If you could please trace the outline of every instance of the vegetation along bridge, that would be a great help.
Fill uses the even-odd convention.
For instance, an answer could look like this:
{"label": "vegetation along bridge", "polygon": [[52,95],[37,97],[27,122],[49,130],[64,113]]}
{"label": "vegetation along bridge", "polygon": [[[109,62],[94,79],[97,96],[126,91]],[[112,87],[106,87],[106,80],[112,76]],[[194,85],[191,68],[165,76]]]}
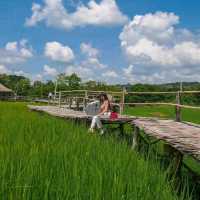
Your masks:
{"label": "vegetation along bridge", "polygon": [[[194,157],[199,163],[200,159],[200,125],[195,124],[187,122],[181,122],[181,108],[200,109],[200,107],[195,106],[181,105],[181,96],[185,94],[199,94],[199,91],[189,91],[167,92],[131,92],[129,93],[124,91],[122,92],[106,92],[112,96],[112,102],[120,107],[120,113],[119,118],[115,120],[111,120],[106,118],[101,119],[104,124],[118,124],[120,129],[121,134],[123,134],[123,129],[125,124],[129,124],[133,127],[132,144],[132,149],[140,149],[141,145],[141,140],[145,138],[143,138],[143,132],[148,136],[155,139],[148,145],[157,143],[159,141],[163,141],[167,147],[167,150],[172,159],[172,165],[173,173],[177,173],[182,163],[183,155],[188,155]],[[81,111],[81,107],[84,107],[89,102],[93,100],[100,92],[98,91],[63,91],[58,92],[54,99],[51,103],[53,105],[43,106],[35,106],[31,105],[28,107],[32,110],[47,113],[53,116],[80,121],[91,122],[92,116],[87,115],[85,112]],[[175,120],[153,118],[137,117],[125,115],[122,115],[125,106],[129,106],[138,105],[167,105],[175,107],[176,116]],[[152,102],[131,102],[125,103],[126,95],[140,95],[148,94],[152,95],[161,94],[175,95],[175,102],[170,103],[162,102],[150,103]]]}

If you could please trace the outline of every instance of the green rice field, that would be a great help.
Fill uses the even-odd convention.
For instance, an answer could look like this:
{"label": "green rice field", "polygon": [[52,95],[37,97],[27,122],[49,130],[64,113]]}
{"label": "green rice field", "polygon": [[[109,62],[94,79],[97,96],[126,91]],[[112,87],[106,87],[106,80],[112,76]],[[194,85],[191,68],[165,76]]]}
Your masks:
{"label": "green rice field", "polygon": [[[139,106],[135,107],[126,107],[125,110],[125,114],[127,114],[135,116],[154,117],[163,118],[170,118],[175,119],[175,107],[171,106]],[[181,108],[181,117],[183,121],[187,121],[200,124],[200,108],[199,110],[191,109],[187,109],[183,108],[182,110]]]}
{"label": "green rice field", "polygon": [[[6,103],[0,102],[0,199],[7,200],[39,199],[43,200],[48,199],[103,200],[173,200],[190,199],[189,194],[183,191],[176,192],[172,186],[171,181],[166,179],[167,175],[165,171],[161,169],[159,163],[152,160],[145,159],[139,154],[131,150],[127,143],[122,141],[117,140],[110,136],[100,137],[102,136],[88,134],[85,125],[72,123],[72,122],[29,111],[24,103]],[[166,108],[166,116],[173,114]],[[142,114],[147,115],[149,111],[144,109]],[[134,113],[140,115],[139,110],[134,109]],[[132,113],[131,108],[127,113]]]}

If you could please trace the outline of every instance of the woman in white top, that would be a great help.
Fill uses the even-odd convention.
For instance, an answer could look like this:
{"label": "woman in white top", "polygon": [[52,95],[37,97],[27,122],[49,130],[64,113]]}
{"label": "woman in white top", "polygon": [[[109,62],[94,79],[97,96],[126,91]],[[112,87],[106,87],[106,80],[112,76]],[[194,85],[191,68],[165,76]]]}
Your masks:
{"label": "woman in white top", "polygon": [[111,109],[110,102],[107,95],[104,93],[103,93],[99,95],[100,105],[100,109],[98,115],[97,115],[93,117],[91,125],[89,131],[93,133],[96,126],[99,130],[100,128],[100,134],[104,134],[104,131],[102,123],[100,119],[100,117],[109,117],[111,113]]}

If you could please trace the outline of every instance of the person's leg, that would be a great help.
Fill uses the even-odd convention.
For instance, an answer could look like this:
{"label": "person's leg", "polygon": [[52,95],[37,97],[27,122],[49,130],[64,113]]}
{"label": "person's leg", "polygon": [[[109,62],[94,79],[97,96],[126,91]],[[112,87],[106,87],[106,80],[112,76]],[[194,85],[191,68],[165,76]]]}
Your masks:
{"label": "person's leg", "polygon": [[98,129],[101,129],[102,127],[103,126],[99,116],[96,116],[96,124]]}
{"label": "person's leg", "polygon": [[[111,113],[109,112],[107,112],[103,114],[104,119],[105,118],[109,118]],[[105,132],[105,128],[103,128],[102,122],[101,124],[101,127],[100,130],[101,128],[100,133],[102,136]],[[101,122],[101,121],[100,120],[100,122]]]}
{"label": "person's leg", "polygon": [[93,129],[97,126],[97,128],[100,128],[98,129],[102,128],[102,124],[100,119],[99,116],[94,116],[92,119],[92,120],[90,128]]}
{"label": "person's leg", "polygon": [[97,126],[98,129],[101,129],[102,128],[102,124],[99,116],[94,116],[92,119],[91,125],[89,130],[92,132],[93,132],[95,127]]}

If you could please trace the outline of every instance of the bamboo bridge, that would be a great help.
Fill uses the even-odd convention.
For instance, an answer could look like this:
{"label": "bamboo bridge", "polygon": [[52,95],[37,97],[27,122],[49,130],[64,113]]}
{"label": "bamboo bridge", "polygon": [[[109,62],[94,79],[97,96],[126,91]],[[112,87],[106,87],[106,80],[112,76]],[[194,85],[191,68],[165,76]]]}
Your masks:
{"label": "bamboo bridge", "polygon": [[[162,141],[170,147],[171,156],[174,161],[174,171],[176,174],[179,168],[180,168],[183,157],[183,155],[187,155],[191,156],[199,162],[200,160],[200,125],[195,124],[187,122],[181,122],[181,108],[200,109],[200,107],[190,106],[181,104],[180,100],[181,95],[191,93],[200,93],[199,91],[157,92],[132,92],[131,94],[169,94],[175,95],[176,99],[176,103],[125,103],[125,96],[128,93],[122,92],[107,92],[115,98],[116,102],[114,104],[118,105],[120,109],[120,114],[118,119],[114,120],[102,117],[101,119],[104,124],[118,124],[120,129],[120,133],[123,134],[124,132],[124,125],[127,124],[131,125],[133,127],[132,136],[132,149],[139,149],[141,140],[141,131],[145,133],[148,136],[154,138],[156,142],[158,141]],[[94,98],[100,92],[82,91],[66,91],[58,93],[58,98],[51,102],[52,105],[44,106],[38,106],[30,105],[29,108],[34,111],[43,112],[56,117],[78,121],[91,122],[92,116],[87,115],[85,112],[81,111],[81,106],[84,107],[89,101],[89,100]],[[123,110],[125,105],[139,105],[169,105],[175,107],[176,116],[175,120],[130,116],[126,115],[122,115]]]}

